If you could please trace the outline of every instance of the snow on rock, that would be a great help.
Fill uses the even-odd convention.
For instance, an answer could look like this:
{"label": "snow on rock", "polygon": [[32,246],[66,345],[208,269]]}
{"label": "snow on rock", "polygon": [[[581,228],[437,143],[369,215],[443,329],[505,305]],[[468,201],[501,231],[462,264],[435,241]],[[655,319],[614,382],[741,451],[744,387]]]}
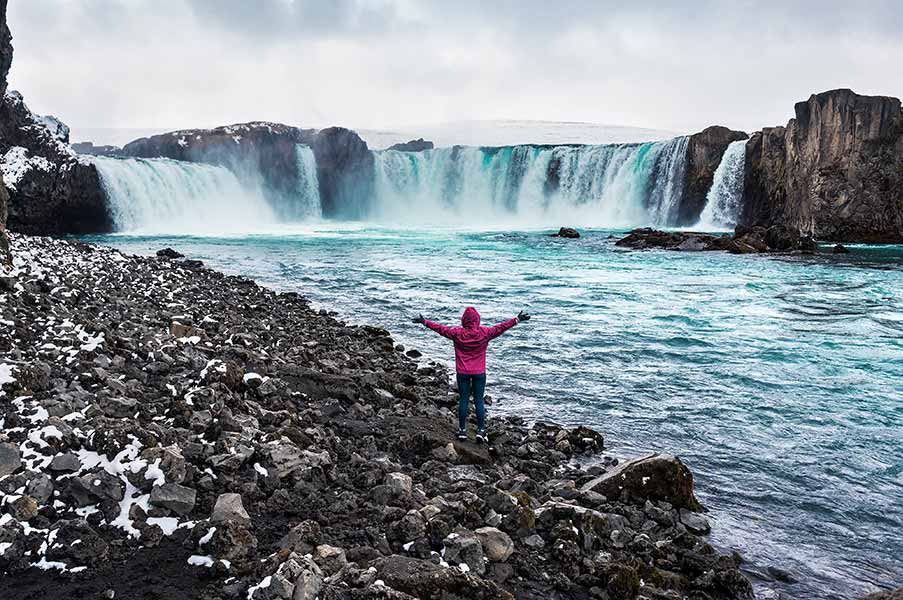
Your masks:
{"label": "snow on rock", "polygon": [[38,170],[50,173],[54,170],[54,164],[42,156],[29,156],[29,151],[25,148],[18,146],[14,146],[7,151],[0,160],[0,171],[2,171],[4,184],[9,188],[15,190],[18,183],[26,174],[33,170]]}

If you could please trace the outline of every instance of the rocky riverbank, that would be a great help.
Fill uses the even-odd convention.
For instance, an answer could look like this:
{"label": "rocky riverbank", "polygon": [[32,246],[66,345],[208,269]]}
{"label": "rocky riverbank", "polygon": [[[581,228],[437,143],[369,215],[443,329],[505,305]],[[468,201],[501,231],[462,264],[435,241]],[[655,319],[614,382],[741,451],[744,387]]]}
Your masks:
{"label": "rocky riverbank", "polygon": [[0,581],[5,598],[102,597],[359,599],[364,598],[750,598],[752,593],[737,556],[722,555],[704,540],[709,526],[693,493],[692,474],[680,460],[663,454],[620,463],[603,452],[603,436],[590,429],[492,419],[492,446],[453,442],[455,399],[446,369],[395,343],[385,329],[346,325],[294,293],[276,294],[247,280],[207,270],[196,261],[125,256],[109,248],[13,234],[14,269],[0,280]]}

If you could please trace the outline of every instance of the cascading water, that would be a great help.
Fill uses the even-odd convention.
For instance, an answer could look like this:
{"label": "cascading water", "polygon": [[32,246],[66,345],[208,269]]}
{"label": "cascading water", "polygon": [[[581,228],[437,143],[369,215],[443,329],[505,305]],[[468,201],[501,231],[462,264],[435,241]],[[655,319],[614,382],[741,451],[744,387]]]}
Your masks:
{"label": "cascading water", "polygon": [[214,233],[247,231],[249,227],[271,224],[276,220],[273,212],[260,191],[243,186],[231,171],[223,167],[165,159],[126,159],[95,157],[94,161],[101,178],[115,226],[121,231]]}
{"label": "cascading water", "polygon": [[745,157],[747,140],[739,140],[731,143],[725,151],[713,177],[713,183],[707,195],[707,202],[701,214],[697,227],[712,230],[733,228],[737,222],[744,188],[745,170]]}
{"label": "cascading water", "polygon": [[312,218],[319,219],[322,215],[322,210],[319,192],[319,186],[315,156],[310,147],[303,145],[296,146],[298,172],[296,197],[291,205],[292,209],[289,218],[296,220]]}
{"label": "cascading water", "polygon": [[648,224],[663,226],[671,224],[682,193],[686,162],[687,137],[667,141],[642,144],[583,146],[518,146],[498,148],[452,147],[414,153],[387,150],[375,152],[376,180],[374,210],[378,217],[401,220],[470,219],[488,216],[501,217],[516,221],[548,225],[549,219],[555,217],[586,225],[625,226]]}

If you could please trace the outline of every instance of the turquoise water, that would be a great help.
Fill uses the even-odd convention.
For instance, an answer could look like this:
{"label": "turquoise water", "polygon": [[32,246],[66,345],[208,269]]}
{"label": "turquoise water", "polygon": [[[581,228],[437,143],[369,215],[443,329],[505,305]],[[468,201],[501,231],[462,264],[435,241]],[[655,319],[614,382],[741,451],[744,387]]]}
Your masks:
{"label": "turquoise water", "polygon": [[851,255],[803,257],[736,256],[717,253],[636,252],[617,249],[608,231],[590,231],[579,240],[558,240],[539,232],[426,231],[329,224],[276,230],[266,235],[220,238],[110,236],[92,239],[143,255],[168,245],[225,272],[247,275],[278,290],[296,290],[351,321],[385,325],[401,343],[452,364],[452,350],[447,341],[408,321],[417,314],[455,324],[466,304],[479,307],[485,322],[505,320],[524,308],[535,316],[496,341],[490,350],[488,391],[494,401],[489,414],[514,414],[568,424],[587,423],[603,431],[612,454],[628,457],[653,449],[678,453],[694,470],[698,493],[714,519],[713,543],[740,551],[756,572],[772,565],[789,571],[799,582],[788,586],[763,579],[755,581],[761,597],[777,597],[769,589],[794,598],[852,598],[879,588],[903,585],[903,254],[899,247],[854,247]]}

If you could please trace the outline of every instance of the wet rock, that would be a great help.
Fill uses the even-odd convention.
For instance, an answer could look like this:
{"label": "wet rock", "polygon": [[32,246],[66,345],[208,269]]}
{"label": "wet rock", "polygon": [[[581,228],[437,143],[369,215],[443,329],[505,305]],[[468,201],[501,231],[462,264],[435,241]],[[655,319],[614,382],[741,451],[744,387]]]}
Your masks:
{"label": "wet rock", "polygon": [[850,250],[842,244],[837,244],[832,248],[832,252],[835,254],[846,254],[850,253]]}
{"label": "wet rock", "polygon": [[507,560],[514,551],[514,544],[510,537],[505,533],[493,527],[485,527],[474,530],[482,545],[484,555],[489,561],[498,562]]}
{"label": "wet rock", "polygon": [[594,491],[604,495],[610,499],[620,498],[623,494],[630,498],[660,500],[671,503],[675,507],[698,511],[702,508],[693,492],[693,476],[689,469],[676,457],[665,454],[657,453],[625,462],[585,484],[582,489],[586,491]]}
{"label": "wet rock", "polygon": [[710,530],[710,526],[708,521],[703,515],[681,508],[679,514],[680,522],[690,531],[695,534],[707,534]]}
{"label": "wet rock", "polygon": [[211,523],[235,522],[248,527],[251,523],[250,517],[244,508],[241,495],[236,493],[226,493],[220,495],[217,499],[211,515]]}
{"label": "wet rock", "polygon": [[557,237],[571,239],[575,239],[580,238],[580,233],[576,229],[568,227],[561,227],[557,233],[552,235],[552,237]]}
{"label": "wet rock", "polygon": [[156,256],[171,259],[177,259],[185,257],[180,253],[169,247],[156,251]]}

